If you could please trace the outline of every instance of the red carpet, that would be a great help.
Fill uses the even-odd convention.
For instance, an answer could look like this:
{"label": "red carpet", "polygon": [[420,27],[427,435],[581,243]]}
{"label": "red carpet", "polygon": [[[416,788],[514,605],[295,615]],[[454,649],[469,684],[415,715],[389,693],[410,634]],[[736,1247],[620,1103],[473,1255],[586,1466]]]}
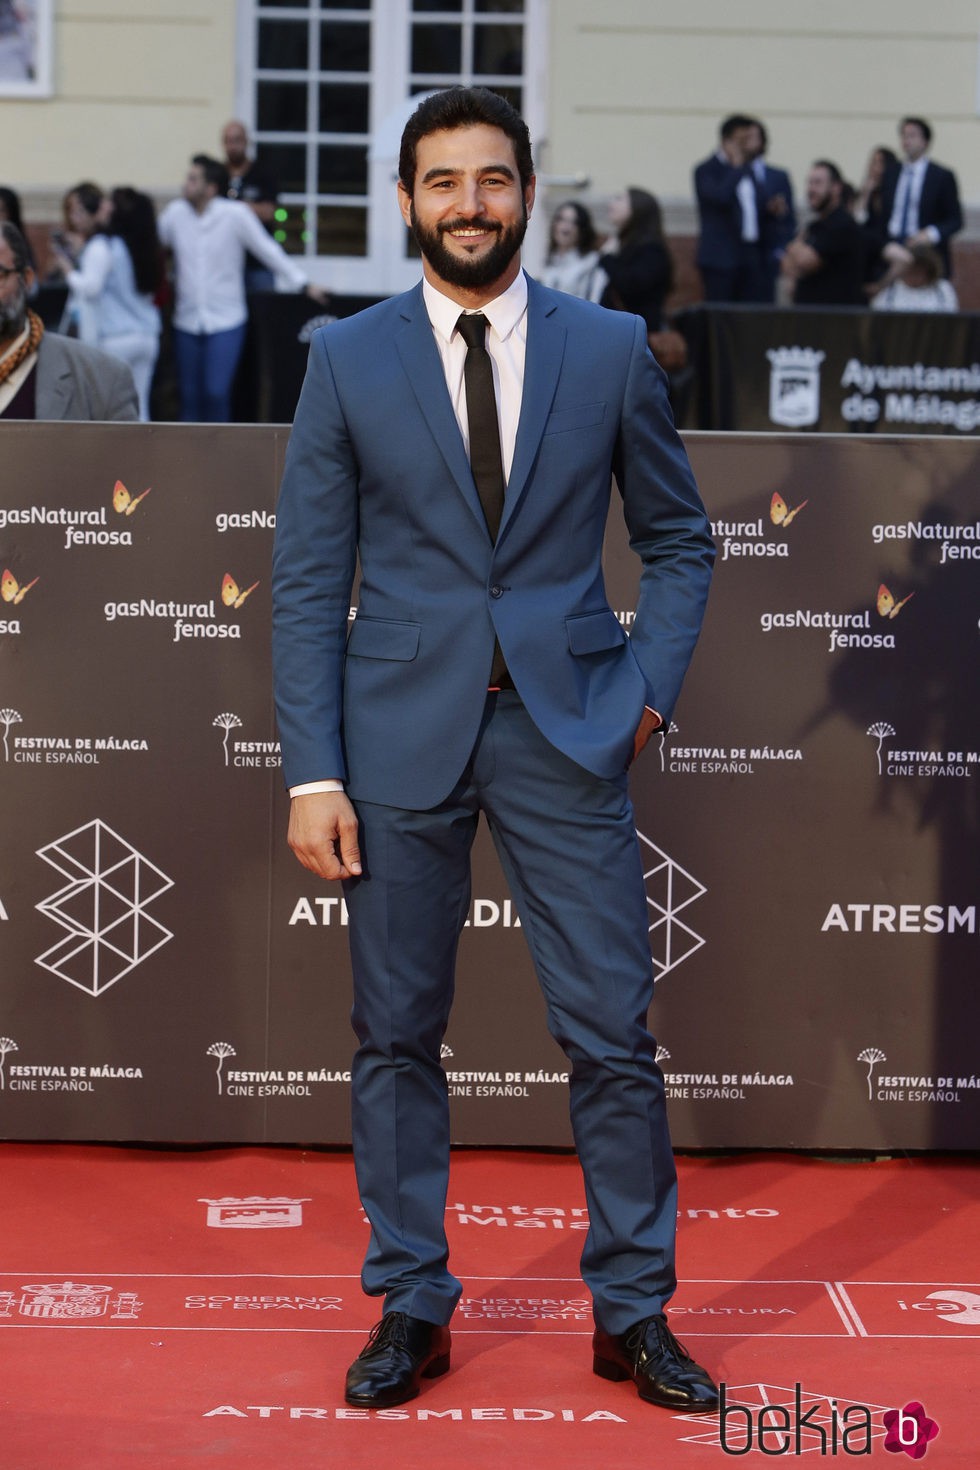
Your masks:
{"label": "red carpet", "polygon": [[[382,1417],[343,1407],[342,1379],[378,1309],[360,1293],[357,1273],[365,1234],[348,1155],[265,1149],[172,1153],[102,1147],[0,1144],[4,1252],[0,1280],[0,1467],[4,1470],[105,1470],[220,1465],[292,1470],[326,1466],[441,1467],[693,1467],[859,1458],[899,1467],[912,1458],[886,1451],[884,1414],[917,1402],[940,1429],[923,1456],[928,1466],[976,1466],[980,1434],[970,1408],[980,1333],[977,1174],[970,1159],[835,1163],[778,1155],[680,1160],[679,1288],[671,1313],[671,1326],[742,1407],[727,1417],[679,1417],[640,1402],[631,1383],[608,1384],[591,1373],[589,1306],[577,1272],[584,1207],[577,1163],[567,1156],[479,1151],[456,1153],[448,1216],[454,1267],[466,1290],[454,1323],[453,1372],[426,1385],[419,1399]],[[916,1426],[909,1416],[896,1425],[911,1441]]]}

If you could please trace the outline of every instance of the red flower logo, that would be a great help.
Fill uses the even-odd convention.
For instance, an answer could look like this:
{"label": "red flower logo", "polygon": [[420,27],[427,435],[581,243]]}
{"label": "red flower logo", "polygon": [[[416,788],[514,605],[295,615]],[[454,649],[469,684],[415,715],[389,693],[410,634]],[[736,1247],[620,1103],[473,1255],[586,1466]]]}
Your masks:
{"label": "red flower logo", "polygon": [[884,1448],[893,1453],[904,1452],[912,1458],[917,1460],[924,1457],[929,1443],[939,1435],[939,1425],[927,1416],[921,1402],[909,1402],[902,1410],[895,1409],[886,1411],[883,1416],[883,1422],[887,1430]]}

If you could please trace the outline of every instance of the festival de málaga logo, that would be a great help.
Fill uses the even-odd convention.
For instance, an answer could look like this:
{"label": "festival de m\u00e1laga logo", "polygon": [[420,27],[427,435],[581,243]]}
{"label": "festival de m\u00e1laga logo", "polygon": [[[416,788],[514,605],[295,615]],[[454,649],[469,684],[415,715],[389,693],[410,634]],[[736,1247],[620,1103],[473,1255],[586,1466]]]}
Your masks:
{"label": "festival de m\u00e1laga logo", "polygon": [[907,749],[890,742],[897,741],[897,729],[886,720],[873,722],[865,733],[876,741],[877,772],[879,777],[946,777],[972,779],[974,767],[980,766],[980,751],[964,749]]}
{"label": "festival de m\u00e1laga logo", "polygon": [[887,1058],[886,1054],[877,1046],[870,1046],[859,1052],[855,1060],[866,1065],[867,1093],[869,1102],[904,1103],[948,1103],[959,1104],[964,1100],[961,1094],[974,1092],[980,1088],[980,1078],[974,1073],[965,1075],[903,1074],[890,1075],[874,1072]]}
{"label": "festival de m\u00e1laga logo", "polygon": [[790,543],[784,534],[798,515],[808,503],[808,499],[804,499],[791,508],[781,493],[777,490],[771,495],[768,521],[776,531],[776,536],[767,538],[765,534],[765,519],[761,514],[754,519],[746,521],[720,519],[712,523],[712,535],[721,542],[721,562],[731,559],[788,558],[790,554]]}
{"label": "festival de m\u00e1laga logo", "polygon": [[233,766],[265,769],[281,767],[280,745],[278,740],[235,740],[229,748],[229,736],[232,731],[243,729],[243,722],[235,712],[224,711],[213,718],[212,726],[224,731],[222,743],[225,767]]}
{"label": "festival de m\u00e1laga logo", "polygon": [[107,753],[149,753],[149,741],[131,730],[120,734],[81,735],[76,731],[11,736],[12,727],[25,723],[22,713],[13,707],[0,707],[0,724],[2,728],[3,762],[24,765],[99,765]]}
{"label": "festival de m\u00e1laga logo", "polygon": [[313,1085],[325,1083],[349,1084],[351,1077],[350,1071],[323,1067],[269,1067],[262,1069],[225,1068],[225,1062],[238,1056],[234,1045],[226,1041],[217,1041],[207,1047],[206,1056],[216,1059],[215,1073],[218,1097],[313,1097]]}

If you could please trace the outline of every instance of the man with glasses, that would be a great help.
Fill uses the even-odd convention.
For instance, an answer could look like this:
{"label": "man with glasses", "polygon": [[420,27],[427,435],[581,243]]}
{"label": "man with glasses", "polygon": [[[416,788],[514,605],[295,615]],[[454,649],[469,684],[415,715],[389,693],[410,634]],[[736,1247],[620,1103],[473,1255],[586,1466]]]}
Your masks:
{"label": "man with glasses", "polygon": [[138,419],[137,395],[131,372],[126,364],[75,340],[46,331],[39,317],[28,306],[28,293],[35,277],[29,264],[26,241],[15,225],[4,221],[0,225],[0,419],[19,420],[134,421]]}

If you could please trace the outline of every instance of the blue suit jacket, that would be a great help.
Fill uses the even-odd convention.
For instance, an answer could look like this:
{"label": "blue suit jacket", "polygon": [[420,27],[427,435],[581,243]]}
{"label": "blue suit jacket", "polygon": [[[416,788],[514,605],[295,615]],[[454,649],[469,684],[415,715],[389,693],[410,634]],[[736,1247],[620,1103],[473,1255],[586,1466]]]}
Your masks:
{"label": "blue suit jacket", "polygon": [[[930,160],[927,166],[920,196],[918,221],[920,229],[931,225],[936,229],[940,237],[936,247],[941,256],[947,276],[951,271],[950,248],[952,237],[963,229],[963,218],[956,176],[952,171]],[[882,246],[891,238],[888,232],[903,165],[896,163],[888,170],[882,184],[881,220],[884,231],[881,241]]]}
{"label": "blue suit jacket", "polygon": [[[529,283],[526,360],[522,408],[497,544],[489,536],[419,287],[315,333],[289,447],[278,508],[273,580],[276,692],[286,784],[343,777],[353,798],[414,809],[430,808],[448,795],[468,762],[482,717],[495,634],[531,718],[554,745],[585,768],[608,778],[625,770],[644,703],[669,717],[699,632],[714,553],[704,509],[670,415],[663,375],[650,354],[642,321]],[[642,562],[641,590],[630,638],[607,603],[600,561],[613,472],[621,490],[632,544]],[[358,613],[348,635],[348,612],[357,556],[362,567]]]}
{"label": "blue suit jacket", "polygon": [[694,169],[694,188],[700,219],[700,228],[696,259],[697,266],[720,270],[733,270],[739,262],[742,246],[742,212],[737,193],[738,185],[746,173],[713,154]]}

